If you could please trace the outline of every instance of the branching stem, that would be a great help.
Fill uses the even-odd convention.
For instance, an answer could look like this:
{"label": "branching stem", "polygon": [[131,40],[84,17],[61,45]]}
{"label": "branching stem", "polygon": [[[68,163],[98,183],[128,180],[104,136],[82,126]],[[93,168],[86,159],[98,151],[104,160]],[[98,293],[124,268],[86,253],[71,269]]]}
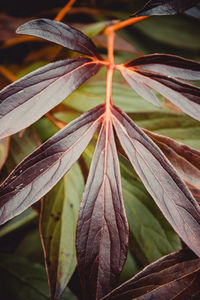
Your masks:
{"label": "branching stem", "polygon": [[114,32],[121,29],[136,23],[145,19],[149,17],[150,16],[143,16],[141,17],[136,17],[130,18],[124,21],[122,21],[113,25],[109,26],[104,30],[104,34],[109,34],[109,32]]}

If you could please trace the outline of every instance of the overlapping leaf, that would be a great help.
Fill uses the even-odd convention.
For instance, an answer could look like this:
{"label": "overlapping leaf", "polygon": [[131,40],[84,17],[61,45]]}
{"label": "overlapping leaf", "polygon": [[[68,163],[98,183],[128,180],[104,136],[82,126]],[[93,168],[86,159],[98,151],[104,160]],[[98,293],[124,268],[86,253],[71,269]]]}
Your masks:
{"label": "overlapping leaf", "polygon": [[175,56],[162,54],[155,54],[141,57],[127,63],[122,67],[119,68],[124,77],[136,92],[147,100],[155,105],[159,103],[156,97],[150,89],[154,89],[168,99],[182,110],[182,111],[200,121],[200,88],[176,78],[176,77],[189,80],[200,80],[200,64],[196,62]]}
{"label": "overlapping leaf", "polygon": [[142,183],[131,169],[131,165],[129,161],[121,157],[120,161],[122,181],[123,195],[127,216],[129,224],[129,228],[133,241],[130,245],[133,252],[141,263],[145,265],[154,261],[167,254],[181,249],[181,244],[180,239],[163,216],[159,209],[152,198],[146,190]]}
{"label": "overlapping leaf", "polygon": [[195,256],[190,250],[181,250],[180,252],[176,252],[166,256],[151,264],[136,275],[131,279],[114,290],[101,300],[121,300],[142,299],[146,300],[151,299],[166,300],[175,299],[179,300],[184,299],[197,299],[200,295],[200,288],[199,284],[200,274],[200,259]]}
{"label": "overlapping leaf", "polygon": [[169,160],[176,170],[179,176],[183,179],[193,195],[196,200],[200,205],[200,185],[199,181],[200,175],[200,152],[188,146],[179,143],[174,140],[167,137],[150,132],[147,130],[145,130],[148,136],[153,139],[153,140],[158,146]]}
{"label": "overlapping leaf", "polygon": [[92,162],[81,205],[77,228],[77,253],[79,269],[82,283],[86,299],[98,299],[103,296],[106,292],[110,291],[121,271],[125,261],[127,253],[128,237],[128,230],[122,198],[121,183],[119,165],[113,131],[110,120],[107,124],[103,123]]}
{"label": "overlapping leaf", "polygon": [[199,237],[200,233],[200,207],[191,194],[172,166],[159,149],[146,134],[143,133],[129,117],[118,109],[114,108],[113,111],[113,120],[116,132],[121,144],[125,151],[131,163],[143,182],[146,188],[154,199],[166,218],[175,230],[184,241],[196,254],[200,256],[200,241]]}
{"label": "overlapping leaf", "polygon": [[179,143],[172,139],[171,138],[156,134],[151,132],[147,130],[145,130],[145,132],[159,147],[175,168],[182,179],[190,183],[191,184],[200,188],[200,184],[199,180],[200,176],[200,152],[186,145]]}
{"label": "overlapping leaf", "polygon": [[22,78],[5,88],[0,93],[0,138],[10,135],[30,125],[55,106],[61,102],[64,98],[70,94],[79,86],[98,71],[100,67],[100,65],[96,63],[91,59],[82,57],[82,58],[69,59],[52,63],[45,66],[33,72]]}
{"label": "overlapping leaf", "polygon": [[138,16],[147,15],[173,15],[181,13],[184,13],[193,16],[197,18],[200,18],[200,13],[199,0],[149,0],[142,9],[138,12],[137,13]]}
{"label": "overlapping leaf", "polygon": [[52,299],[59,299],[59,298],[71,277],[75,269],[76,265],[75,234],[80,201],[84,186],[84,180],[79,165],[76,163],[57,185],[44,197],[42,208],[41,221],[41,231],[45,256],[46,265],[48,273],[51,295]]}
{"label": "overlapping leaf", "polygon": [[56,21],[47,19],[39,19],[37,20],[30,21],[22,25],[17,29],[17,33],[22,34],[31,35],[46,39],[46,40],[51,41],[72,50],[79,52],[88,56],[97,57],[101,59],[97,49],[91,40],[85,35],[80,31],[72,27],[61,22]]}
{"label": "overlapping leaf", "polygon": [[200,80],[200,63],[197,62],[192,60],[187,59],[177,56],[173,55],[156,53],[156,54],[147,55],[139,57],[125,64],[126,67],[138,67],[147,70],[163,74],[169,77],[175,77],[186,80]]}
{"label": "overlapping leaf", "polygon": [[1,224],[25,210],[29,206],[38,200],[50,190],[64,175],[79,157],[84,150],[97,129],[102,117],[104,110],[104,106],[99,106],[84,114],[69,124],[56,134],[24,160],[9,176],[0,188],[0,222]]}

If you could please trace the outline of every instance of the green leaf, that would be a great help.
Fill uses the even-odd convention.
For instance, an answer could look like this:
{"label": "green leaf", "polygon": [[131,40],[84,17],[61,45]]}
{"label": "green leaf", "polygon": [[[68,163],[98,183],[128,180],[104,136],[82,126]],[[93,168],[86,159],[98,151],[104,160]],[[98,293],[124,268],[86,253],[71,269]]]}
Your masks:
{"label": "green leaf", "polygon": [[30,208],[29,208],[21,214],[17,216],[5,224],[6,225],[1,226],[0,231],[0,238],[19,228],[26,224],[30,222],[38,216],[37,213]]}
{"label": "green leaf", "polygon": [[[1,299],[10,300],[12,299],[17,300],[23,300],[27,299],[32,300],[49,300],[49,293],[48,286],[45,269],[41,265],[32,263],[28,260],[24,258],[12,255],[0,254],[0,275],[1,279],[0,283]],[[77,299],[67,288],[66,291],[61,300],[73,300]]]}
{"label": "green leaf", "polygon": [[33,125],[34,128],[40,138],[42,142],[44,142],[57,132],[59,129],[53,124],[45,117],[43,117],[35,123]]}
{"label": "green leaf", "polygon": [[7,158],[10,144],[10,137],[6,137],[6,138],[0,140],[0,171],[1,169],[5,163]]}
{"label": "green leaf", "polygon": [[[91,80],[87,83],[83,85],[67,98],[64,100],[64,104],[69,107],[76,109],[80,111],[86,111],[90,109],[99,104],[104,103],[105,99],[105,81],[98,80],[98,81]],[[159,109],[146,101],[142,98],[135,92],[129,87],[123,84],[114,82],[113,85],[113,98],[114,104],[122,109],[127,112],[135,112],[154,111],[158,111]]]}
{"label": "green leaf", "polygon": [[134,276],[139,270],[139,269],[137,265],[136,261],[133,256],[129,249],[128,252],[127,259],[126,261],[122,271],[120,275],[119,283],[122,283],[128,280]]}
{"label": "green leaf", "polygon": [[[167,254],[180,249],[181,245],[180,239],[163,216],[153,200],[146,190],[141,182],[137,177],[132,170],[130,163],[125,159],[121,157],[120,162],[122,177],[122,185],[124,201],[130,228],[130,232],[135,240],[143,257],[146,259],[146,263],[150,263],[163,256]],[[133,247],[134,250],[134,244]]]}
{"label": "green leaf", "polygon": [[[28,155],[34,151],[40,144],[40,141],[37,135],[33,129],[29,128],[27,128],[23,133],[21,138],[18,133],[16,134],[11,137],[10,146],[9,156],[6,162],[6,168],[8,172],[11,172],[16,166],[18,164]],[[6,224],[1,227],[0,232],[0,237],[1,237],[19,228],[33,220],[37,217],[37,214],[30,208],[28,209],[18,216],[7,222]]]}
{"label": "green leaf", "polygon": [[102,22],[98,22],[86,25],[83,29],[84,30],[81,30],[84,34],[91,38],[97,35],[103,30],[107,27],[110,22],[106,21],[100,21]]}
{"label": "green leaf", "polygon": [[169,45],[187,49],[192,50],[199,50],[200,46],[199,31],[196,29],[199,27],[200,23],[199,21],[183,16],[167,16],[163,17],[155,16],[150,18],[144,22],[139,22],[133,26],[143,33],[144,33],[149,37],[155,40]]}
{"label": "green leaf", "polygon": [[75,269],[76,265],[75,234],[80,201],[84,187],[84,180],[79,165],[76,163],[60,182],[44,197],[41,221],[41,233],[42,235],[47,269],[50,285],[51,294],[53,299],[58,299],[71,277]]}
{"label": "green leaf", "polygon": [[150,112],[140,113],[136,113],[130,115],[133,119],[139,126],[147,129],[154,132],[167,136],[176,140],[180,142],[188,145],[200,151],[200,122],[197,121],[183,114],[169,113],[160,111],[156,112],[148,113]]}
{"label": "green leaf", "polygon": [[7,164],[7,169],[11,170],[18,164],[28,155],[31,153],[41,144],[39,139],[37,135],[33,129],[29,128],[23,132],[21,138],[19,134],[16,134],[11,137],[10,147],[9,160]]}

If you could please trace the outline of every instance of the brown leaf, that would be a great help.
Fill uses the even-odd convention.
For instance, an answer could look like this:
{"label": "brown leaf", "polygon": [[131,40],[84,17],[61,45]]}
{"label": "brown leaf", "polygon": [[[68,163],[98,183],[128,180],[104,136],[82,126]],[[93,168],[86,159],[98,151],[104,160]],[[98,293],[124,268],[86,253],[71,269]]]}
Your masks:
{"label": "brown leaf", "polygon": [[168,255],[149,265],[131,279],[120,286],[107,295],[101,300],[126,300],[133,299],[148,300],[152,299],[159,300],[167,300],[200,299],[195,297],[200,295],[200,287],[199,283],[200,275],[200,259],[195,257],[191,250],[186,249]]}

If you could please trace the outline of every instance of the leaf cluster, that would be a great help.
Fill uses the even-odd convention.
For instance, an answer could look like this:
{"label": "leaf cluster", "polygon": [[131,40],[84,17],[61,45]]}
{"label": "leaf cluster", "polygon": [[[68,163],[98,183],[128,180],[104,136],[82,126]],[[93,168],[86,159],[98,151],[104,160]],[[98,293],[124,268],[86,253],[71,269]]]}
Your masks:
{"label": "leaf cluster", "polygon": [[[115,45],[121,52],[121,46],[114,43],[117,30],[145,19],[150,15],[171,15],[183,12],[199,19],[199,1],[149,1],[137,14],[139,18],[134,17],[121,22],[102,22],[95,24],[94,32],[107,36],[108,58],[101,54],[89,36],[91,28],[86,29],[87,35],[70,25],[54,20],[44,18],[29,21],[18,27],[17,33],[43,39],[79,53],[68,58],[55,61],[38,68],[2,89],[0,93],[0,148],[1,152],[0,169],[5,165],[10,147],[10,167],[17,165],[0,185],[0,223],[4,224],[41,200],[41,206],[34,207],[40,213],[40,228],[51,299],[59,299],[70,280],[77,264],[81,288],[80,299],[191,299],[198,299],[200,292],[199,286],[200,262],[200,189],[199,185],[200,163],[199,141],[200,101],[200,88],[194,83],[200,79],[200,63],[172,54],[157,53],[137,56],[124,62],[123,56],[114,60]],[[35,264],[21,273],[28,261],[21,259],[17,277],[25,276],[22,281],[27,282],[26,272],[45,273]],[[121,272],[129,273],[125,268],[131,267],[136,275],[116,288]],[[100,91],[91,95],[87,90],[95,81],[78,88],[95,75],[100,78],[96,83]],[[11,261],[3,254],[0,259],[0,267],[12,274],[17,272],[11,269]],[[120,108],[115,105],[115,85],[112,81],[116,81],[117,96],[122,93]],[[125,40],[128,51],[136,56],[138,50]],[[190,128],[193,135],[198,132],[196,137],[192,139],[190,131],[182,136],[177,130]],[[102,101],[102,80],[105,76],[106,67],[105,94],[105,101]],[[43,289],[39,293],[43,300],[49,297],[46,291],[46,280]],[[38,281],[31,280],[29,284],[34,293],[38,288]],[[119,78],[115,77],[115,71],[119,72],[130,87],[126,87]],[[97,98],[96,106],[86,102],[91,98]],[[135,97],[136,106],[132,109],[129,104]],[[67,297],[76,297],[66,288]],[[45,142],[41,144],[35,131],[39,134]],[[181,249],[180,238],[187,249]],[[126,95],[132,88],[136,94]],[[15,134],[19,132],[24,135],[22,139]],[[86,111],[83,101],[91,108]],[[17,155],[13,149],[22,148]],[[150,102],[143,105],[141,98]],[[151,263],[138,273],[139,268]],[[123,97],[129,99],[126,107]],[[26,152],[28,140],[30,151]],[[101,47],[105,44],[101,36]],[[40,119],[44,114],[48,119]],[[153,239],[153,247],[148,246]],[[29,212],[29,218],[35,217]],[[33,124],[35,129],[28,128]],[[180,143],[188,139],[186,144]]]}

